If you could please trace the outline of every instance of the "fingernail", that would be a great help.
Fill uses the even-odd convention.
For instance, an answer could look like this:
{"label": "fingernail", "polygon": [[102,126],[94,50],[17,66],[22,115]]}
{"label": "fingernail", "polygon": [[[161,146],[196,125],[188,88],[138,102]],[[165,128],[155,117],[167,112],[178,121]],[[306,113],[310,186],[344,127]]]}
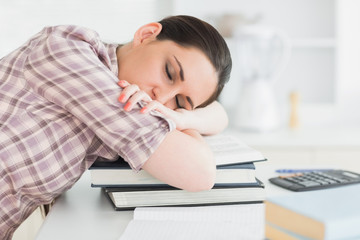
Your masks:
{"label": "fingernail", "polygon": [[144,107],[139,111],[142,113],[146,113],[147,112],[147,108],[145,107]]}
{"label": "fingernail", "polygon": [[127,102],[124,107],[125,110],[127,111],[131,110],[129,109],[130,107],[130,102]]}
{"label": "fingernail", "polygon": [[124,101],[125,95],[120,95],[118,99],[119,101],[119,102],[123,103]]}
{"label": "fingernail", "polygon": [[123,80],[119,80],[118,82],[118,86],[119,85],[121,86],[125,84],[125,81]]}

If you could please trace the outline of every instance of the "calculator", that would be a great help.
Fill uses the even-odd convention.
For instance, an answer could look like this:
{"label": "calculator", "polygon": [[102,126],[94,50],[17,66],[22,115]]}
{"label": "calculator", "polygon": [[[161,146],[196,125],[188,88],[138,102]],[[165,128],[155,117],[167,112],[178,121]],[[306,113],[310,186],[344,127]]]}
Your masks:
{"label": "calculator", "polygon": [[360,183],[360,174],[354,172],[343,170],[322,170],[318,171],[301,172],[297,173],[288,175],[283,175],[269,179],[270,182],[276,185],[289,190],[294,191],[308,191],[313,190],[324,189],[333,187],[337,187],[346,185]]}

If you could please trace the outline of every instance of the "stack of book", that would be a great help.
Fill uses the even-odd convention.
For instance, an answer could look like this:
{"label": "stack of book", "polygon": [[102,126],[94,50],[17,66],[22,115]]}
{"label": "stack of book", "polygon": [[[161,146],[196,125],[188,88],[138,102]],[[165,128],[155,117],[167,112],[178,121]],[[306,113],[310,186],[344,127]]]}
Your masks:
{"label": "stack of book", "polygon": [[116,210],[130,210],[137,207],[182,206],[195,206],[216,205],[250,203],[262,203],[265,199],[264,184],[256,178],[255,166],[254,162],[262,161],[266,160],[260,152],[250,147],[231,136],[227,135],[218,135],[205,138],[213,150],[217,166],[216,179],[215,185],[210,191],[190,192],[172,187],[153,177],[145,171],[134,172],[124,160],[120,158],[116,161],[110,162],[103,159],[98,159],[90,168],[92,187],[100,187],[111,201]]}
{"label": "stack of book", "polygon": [[266,212],[265,216],[266,223],[266,227],[265,231],[267,239],[281,239],[285,240],[308,239],[360,239],[360,210],[359,206],[360,200],[360,184],[353,184],[355,185],[343,186],[336,188],[289,194],[271,197],[266,199]]}

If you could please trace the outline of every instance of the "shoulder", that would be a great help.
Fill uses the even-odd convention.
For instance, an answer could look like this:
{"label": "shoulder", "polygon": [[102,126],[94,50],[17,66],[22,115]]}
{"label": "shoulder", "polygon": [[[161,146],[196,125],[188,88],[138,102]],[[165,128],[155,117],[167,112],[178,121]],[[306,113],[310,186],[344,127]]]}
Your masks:
{"label": "shoulder", "polygon": [[[103,48],[105,48],[104,44],[101,39],[98,33],[94,30],[85,27],[74,25],[60,25],[56,26],[45,27],[40,34],[44,35],[42,37],[49,48],[56,51],[57,50],[61,51],[68,48],[73,49],[90,49],[96,53],[102,52]],[[78,51],[80,54],[85,51]]]}
{"label": "shoulder", "polygon": [[43,30],[45,34],[50,35],[61,37],[65,39],[74,40],[82,40],[90,42],[96,40],[100,38],[99,34],[94,30],[90,29],[86,27],[75,25],[60,25],[56,26],[52,26],[46,27]]}
{"label": "shoulder", "polygon": [[108,49],[104,42],[101,39],[99,34],[94,30],[90,29],[86,27],[75,25],[59,25],[55,26],[46,27],[42,30],[44,42],[43,40],[44,46],[49,51],[45,51],[47,54],[52,55],[54,59],[65,58],[82,58],[77,60],[80,64],[81,61],[89,61],[98,63],[100,61],[107,66],[107,68],[112,69],[112,64]]}

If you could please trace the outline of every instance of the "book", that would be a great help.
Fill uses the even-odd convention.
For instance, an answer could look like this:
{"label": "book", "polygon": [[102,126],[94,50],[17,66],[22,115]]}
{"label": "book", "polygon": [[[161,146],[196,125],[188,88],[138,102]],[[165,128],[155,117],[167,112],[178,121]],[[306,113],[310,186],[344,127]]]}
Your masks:
{"label": "book", "polygon": [[[229,134],[219,134],[212,136],[206,136],[205,138],[214,153],[217,167],[216,180],[215,179],[217,185],[228,184],[256,183],[255,174],[255,167],[254,162],[262,161],[266,161],[263,155],[258,151],[248,146]],[[112,161],[99,157],[89,169],[91,174],[92,187],[123,187],[130,186],[132,187],[145,185],[163,185],[164,183],[156,179],[145,171],[141,171],[137,173],[131,170],[128,164],[120,157],[115,161]]]}
{"label": "book", "polygon": [[336,188],[313,191],[305,192],[293,193],[285,195],[273,197],[266,199],[266,222],[279,230],[283,229],[288,232],[299,235],[305,239],[341,239],[360,238],[360,209],[359,205],[360,201],[360,184],[353,184],[355,185],[343,186]]}
{"label": "book", "polygon": [[226,165],[242,163],[249,163],[253,162],[266,161],[266,159],[261,152],[249,146],[235,137],[229,134],[218,134],[216,135],[203,137],[209,145],[213,152],[216,163],[216,165]]}
{"label": "book", "polygon": [[290,231],[275,225],[268,223],[266,223],[265,226],[266,239],[275,240],[279,239],[284,240],[311,240],[310,238],[304,237],[294,233]]}
{"label": "book", "polygon": [[190,192],[170,186],[164,187],[147,187],[125,188],[116,188],[109,187],[102,188],[114,206],[115,210],[130,210],[137,207],[182,206],[194,206],[219,205],[249,203],[259,203],[264,201],[265,197],[265,192],[263,183],[257,179],[257,183],[245,184],[234,186],[215,186],[209,190],[197,192]]}
{"label": "book", "polygon": [[[91,187],[133,187],[150,186],[154,187],[159,186],[166,185],[165,183],[159,180],[148,173],[142,170],[136,173],[130,167],[123,159],[120,158],[114,162],[106,161],[97,161],[89,168],[91,177]],[[244,163],[240,164],[235,164],[231,165],[217,166],[215,184],[218,186],[233,184],[234,186],[240,184],[256,183],[255,166],[253,163]]]}
{"label": "book", "polygon": [[264,239],[264,204],[258,204],[226,205],[221,206],[185,207],[169,207],[135,208],[133,218],[127,226],[119,240],[131,239],[133,240],[154,239],[158,240],[179,239],[213,240],[224,239]]}

